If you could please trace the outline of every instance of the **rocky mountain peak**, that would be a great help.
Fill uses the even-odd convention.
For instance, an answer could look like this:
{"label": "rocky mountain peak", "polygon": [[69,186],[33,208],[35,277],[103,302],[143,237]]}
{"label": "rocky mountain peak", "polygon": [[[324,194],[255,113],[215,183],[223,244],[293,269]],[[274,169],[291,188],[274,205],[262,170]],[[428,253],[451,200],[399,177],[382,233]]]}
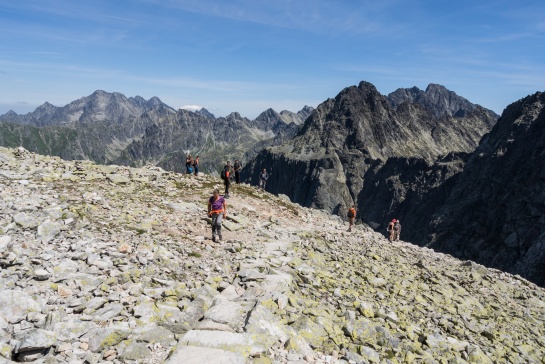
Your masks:
{"label": "rocky mountain peak", "polygon": [[498,115],[492,111],[470,102],[466,99],[447,89],[444,85],[430,83],[424,92],[417,87],[407,88],[401,88],[389,94],[387,99],[393,109],[397,109],[402,103],[413,103],[421,105],[431,111],[436,118],[441,118],[448,116],[463,117],[478,107],[480,107],[487,112],[493,117],[497,119]]}
{"label": "rocky mountain peak", "polygon": [[150,98],[148,102],[149,107],[156,107],[164,104],[158,97],[154,96],[155,97]]}
{"label": "rocky mountain peak", "polygon": [[204,116],[208,118],[215,119],[215,115],[209,111],[205,108],[204,107],[199,110],[193,111],[197,114]]}

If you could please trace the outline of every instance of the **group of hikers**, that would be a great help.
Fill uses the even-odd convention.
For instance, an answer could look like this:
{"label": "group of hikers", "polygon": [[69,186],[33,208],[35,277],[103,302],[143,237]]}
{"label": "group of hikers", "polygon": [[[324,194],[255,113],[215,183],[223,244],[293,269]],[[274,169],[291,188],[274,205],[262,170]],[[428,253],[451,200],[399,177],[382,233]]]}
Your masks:
{"label": "group of hikers", "polygon": [[393,219],[388,225],[387,231],[389,235],[388,237],[390,241],[399,241],[400,237],[401,229],[401,225],[399,220],[395,219]]}
{"label": "group of hikers", "polygon": [[[242,163],[237,159],[233,166],[229,160],[222,169],[220,175],[225,187],[224,196],[220,195],[219,189],[215,189],[210,199],[209,197],[207,214],[211,218],[212,232],[212,242],[218,242],[222,240],[222,220],[227,217],[227,205],[226,200],[230,197],[229,192],[233,179],[236,184],[241,184],[240,174],[243,167]],[[387,231],[387,236],[390,241],[400,241],[401,225],[399,220],[394,219],[388,224]],[[188,174],[198,174],[199,160],[199,155],[194,160],[189,154],[186,159],[186,169]],[[355,204],[348,209],[347,215],[349,224],[348,232],[351,232],[356,220],[357,213]],[[259,180],[258,189],[265,190],[269,175],[264,167],[259,174]]]}
{"label": "group of hikers", "polygon": [[193,174],[197,176],[199,172],[199,156],[197,156],[193,159],[191,155],[186,156],[186,165],[185,163],[186,169],[186,173],[189,174]]}
{"label": "group of hikers", "polygon": [[[401,227],[400,220],[394,219],[388,224],[387,231],[387,236],[390,241],[399,241],[400,239]],[[352,227],[355,223],[356,215],[356,206],[352,205],[349,209],[347,214],[349,225],[348,232],[352,232]]]}
{"label": "group of hikers", "polygon": [[[224,183],[225,188],[223,197],[220,193],[219,189],[215,189],[212,196],[209,198],[207,215],[211,218],[212,234],[212,242],[218,242],[223,240],[221,229],[222,229],[222,220],[227,217],[227,205],[225,200],[229,198],[229,190],[234,176],[235,184],[241,184],[240,173],[242,169],[242,163],[238,160],[236,160],[233,166],[228,160],[222,170],[220,175]],[[266,169],[262,169],[259,178],[259,184],[258,189],[265,189],[266,183],[269,177]]]}

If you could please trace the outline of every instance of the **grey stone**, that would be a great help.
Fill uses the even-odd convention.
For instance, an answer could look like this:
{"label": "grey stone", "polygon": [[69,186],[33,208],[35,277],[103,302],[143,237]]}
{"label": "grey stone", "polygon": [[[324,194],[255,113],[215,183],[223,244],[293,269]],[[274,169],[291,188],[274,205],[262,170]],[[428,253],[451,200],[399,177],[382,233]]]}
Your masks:
{"label": "grey stone", "polygon": [[128,337],[132,332],[126,328],[122,327],[113,327],[93,329],[84,336],[89,339],[89,349],[93,352],[99,352],[109,347],[117,345],[120,342]]}
{"label": "grey stone", "polygon": [[28,214],[24,212],[22,212],[13,216],[13,219],[16,224],[20,226],[24,229],[29,229],[37,227],[39,225],[39,221],[37,217],[33,216],[32,214]]}
{"label": "grey stone", "polygon": [[11,322],[21,318],[32,312],[41,312],[42,306],[31,297],[24,292],[16,290],[4,290],[0,292],[0,316],[2,316]]}
{"label": "grey stone", "polygon": [[234,333],[218,331],[191,330],[184,335],[180,341],[180,344],[186,346],[195,346],[211,348],[220,348],[241,354],[245,357],[258,355],[265,352],[266,348],[258,344],[252,339],[251,335],[240,333]]}
{"label": "grey stone", "polygon": [[30,351],[46,349],[54,345],[57,340],[55,332],[51,331],[44,330],[38,329],[33,329],[26,333],[22,338],[20,342],[17,346],[15,351],[18,353]]}
{"label": "grey stone", "polygon": [[242,225],[226,220],[224,220],[222,224],[223,227],[228,230],[233,232],[241,230],[244,228]]}
{"label": "grey stone", "polygon": [[37,233],[37,238],[41,240],[43,243],[47,243],[57,236],[60,232],[63,225],[59,223],[50,221],[51,220],[47,220],[38,226]]}
{"label": "grey stone", "polygon": [[[4,360],[11,360],[12,358],[13,347],[5,343],[0,342],[0,361],[3,357]],[[8,361],[5,362],[8,363]]]}
{"label": "grey stone", "polygon": [[198,297],[190,303],[186,310],[182,312],[179,322],[187,324],[190,327],[194,327],[198,320],[204,317],[206,310],[210,307],[206,301],[206,300],[201,297]]}
{"label": "grey stone", "polygon": [[47,280],[51,275],[49,272],[44,269],[39,268],[34,270],[34,277],[38,280]]}
{"label": "grey stone", "polygon": [[130,178],[129,178],[126,176],[118,174],[110,174],[106,176],[108,180],[115,184],[127,184],[131,182]]}
{"label": "grey stone", "polygon": [[206,363],[215,364],[245,364],[246,362],[245,357],[238,353],[229,352],[224,350],[205,347],[185,346],[178,346],[174,352],[167,360],[164,364],[202,364]]}
{"label": "grey stone", "polygon": [[265,279],[266,275],[260,272],[259,270],[255,269],[243,269],[238,272],[238,276],[244,281],[254,281],[261,280]]}
{"label": "grey stone", "polygon": [[123,305],[118,303],[113,303],[115,304],[110,304],[103,307],[103,308],[99,309],[93,313],[93,315],[102,321],[106,321],[119,315],[123,310]]}
{"label": "grey stone", "polygon": [[85,308],[84,312],[87,314],[90,314],[101,308],[107,301],[107,300],[101,297],[95,297],[85,303]]}
{"label": "grey stone", "polygon": [[231,220],[236,223],[243,227],[244,227],[248,226],[249,222],[249,219],[243,215],[238,214],[240,215],[229,214],[227,218],[229,220]]}
{"label": "grey stone", "polygon": [[251,312],[248,318],[247,324],[244,328],[245,332],[251,335],[257,341],[265,347],[271,347],[275,342],[285,343],[290,338],[290,334],[294,334],[294,331],[289,327],[279,324],[278,321],[270,311],[261,305],[258,304]]}
{"label": "grey stone", "polygon": [[216,299],[214,302],[212,307],[204,314],[204,318],[211,320],[215,322],[227,325],[234,329],[241,328],[246,315],[244,308],[239,304],[235,302],[224,300],[226,299]]}
{"label": "grey stone", "polygon": [[145,344],[140,343],[136,342],[131,342],[122,352],[119,356],[120,359],[124,361],[131,361],[142,362],[150,357],[152,353]]}
{"label": "grey stone", "polygon": [[168,346],[168,345],[174,338],[174,333],[163,327],[155,326],[148,329],[146,329],[141,333],[136,336],[136,341],[150,343],[160,343],[164,346]]}
{"label": "grey stone", "polygon": [[76,319],[72,319],[67,321],[57,322],[54,326],[54,330],[57,334],[58,340],[63,341],[69,342],[78,339],[84,335],[91,330],[98,327],[94,323],[87,321],[83,321]]}
{"label": "grey stone", "polygon": [[2,235],[4,236],[0,236],[0,253],[7,251],[9,243],[11,242],[11,236],[7,235]]}

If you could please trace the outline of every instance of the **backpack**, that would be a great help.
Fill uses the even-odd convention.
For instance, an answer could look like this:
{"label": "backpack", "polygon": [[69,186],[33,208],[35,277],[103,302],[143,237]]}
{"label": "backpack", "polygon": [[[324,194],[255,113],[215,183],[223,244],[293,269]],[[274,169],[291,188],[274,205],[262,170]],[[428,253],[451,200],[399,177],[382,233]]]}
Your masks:
{"label": "backpack", "polygon": [[350,208],[348,211],[347,217],[350,218],[354,218],[356,213],[354,208]]}
{"label": "backpack", "polygon": [[226,169],[224,168],[221,173],[221,178],[222,180],[226,180],[227,176],[226,171]]}
{"label": "backpack", "polygon": [[193,173],[193,169],[194,168],[190,167],[188,169],[189,174]]}

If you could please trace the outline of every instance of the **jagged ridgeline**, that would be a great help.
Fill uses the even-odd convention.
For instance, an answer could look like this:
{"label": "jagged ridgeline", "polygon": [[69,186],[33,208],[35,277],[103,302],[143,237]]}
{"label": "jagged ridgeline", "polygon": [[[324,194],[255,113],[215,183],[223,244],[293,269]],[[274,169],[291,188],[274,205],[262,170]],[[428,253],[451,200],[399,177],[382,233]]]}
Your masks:
{"label": "jagged ridgeline", "polygon": [[82,98],[63,107],[56,107],[48,103],[25,115],[19,115],[11,111],[0,117],[0,145],[11,147],[22,146],[36,153],[59,156],[67,160],[88,159],[103,164],[119,164],[137,166],[151,164],[175,171],[183,171],[187,153],[201,156],[201,170],[212,173],[222,166],[226,159],[236,159],[251,158],[266,146],[278,144],[294,136],[313,109],[307,106],[297,113],[286,111],[278,113],[270,108],[253,121],[234,113],[219,119],[205,109],[194,112],[173,109],[156,97],[146,100],[139,96],[128,98],[121,94],[97,91],[91,95]]}
{"label": "jagged ridgeline", "polygon": [[545,117],[543,93],[538,93],[509,105],[496,123],[496,114],[468,101],[437,85],[430,85],[424,92],[416,88],[398,90],[387,96],[380,95],[372,85],[363,83],[343,90],[336,98],[322,103],[307,120],[300,133],[288,143],[262,151],[250,165],[244,178],[255,183],[257,171],[264,167],[272,171],[268,186],[271,192],[285,194],[302,205],[320,208],[333,213],[344,214],[350,204],[357,203],[362,221],[383,233],[389,220],[396,217],[402,221],[404,238],[416,244],[429,246],[465,259],[469,259],[525,277],[541,285],[545,285],[545,191],[543,150],[545,141],[544,129]]}
{"label": "jagged ridgeline", "polygon": [[348,234],[346,221],[323,211],[306,208],[289,202],[285,196],[276,196],[245,185],[236,186],[229,201],[222,242],[213,244],[205,208],[212,188],[221,186],[222,180],[209,175],[183,175],[152,166],[137,168],[98,165],[90,161],[64,161],[59,158],[32,154],[23,149],[0,149],[0,362],[73,363],[199,364],[212,363],[302,363],[325,364],[377,363],[540,363],[545,355],[545,290],[522,278],[401,241],[391,243],[370,228],[359,224]]}

